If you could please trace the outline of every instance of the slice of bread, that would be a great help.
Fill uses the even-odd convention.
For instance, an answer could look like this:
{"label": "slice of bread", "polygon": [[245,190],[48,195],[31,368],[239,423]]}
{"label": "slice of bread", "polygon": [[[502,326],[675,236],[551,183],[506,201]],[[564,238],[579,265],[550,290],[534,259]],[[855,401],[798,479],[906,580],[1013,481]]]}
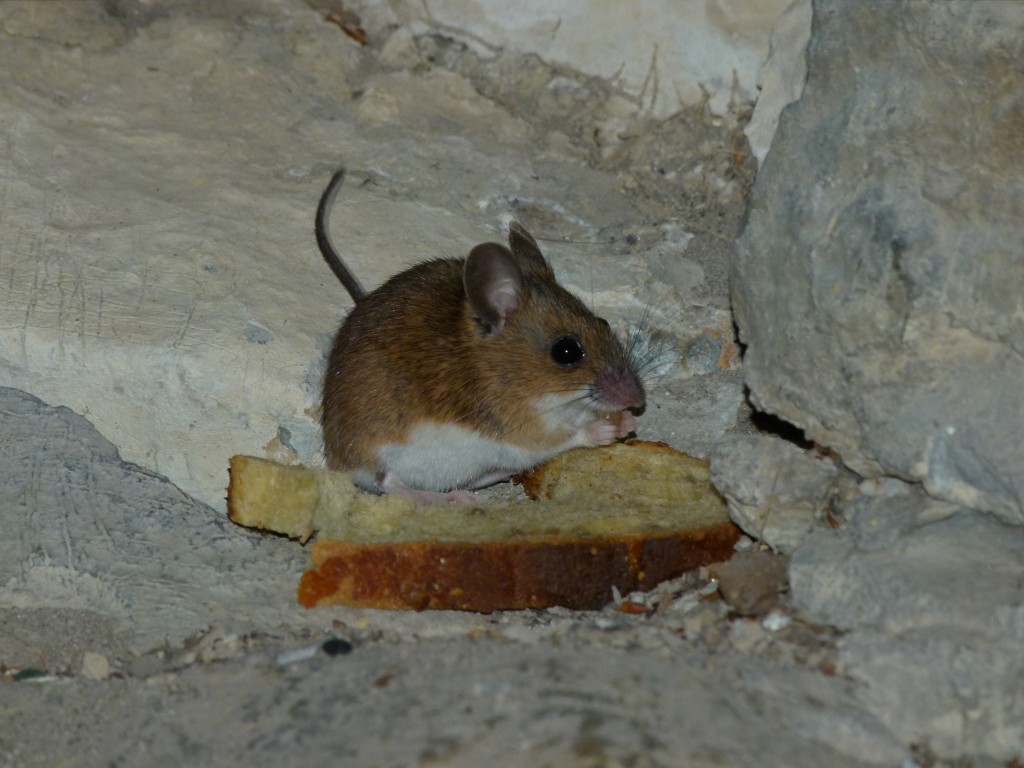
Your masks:
{"label": "slice of bread", "polygon": [[356,490],[347,475],[240,456],[232,457],[228,504],[230,518],[239,524],[271,530],[304,540],[317,530],[320,534],[310,550],[313,565],[301,578],[298,601],[305,606],[340,604],[374,608],[452,609],[482,611],[558,606],[596,610],[611,601],[614,587],[622,593],[647,589],[700,565],[729,558],[739,533],[728,517],[724,502],[711,486],[706,463],[658,443],[634,443],[566,452],[521,478],[524,488],[537,502],[485,502],[479,506],[415,507],[410,500],[391,496],[376,497]]}

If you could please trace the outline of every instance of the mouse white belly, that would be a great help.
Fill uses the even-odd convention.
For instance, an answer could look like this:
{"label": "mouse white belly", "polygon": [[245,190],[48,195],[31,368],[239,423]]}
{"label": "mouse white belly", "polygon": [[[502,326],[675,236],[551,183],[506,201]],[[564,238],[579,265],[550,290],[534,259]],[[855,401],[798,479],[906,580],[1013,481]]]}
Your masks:
{"label": "mouse white belly", "polygon": [[386,473],[402,485],[412,488],[436,491],[480,488],[532,467],[576,444],[574,436],[564,443],[540,450],[530,450],[489,438],[474,430],[451,424],[425,423],[413,429],[405,443],[393,443],[382,446],[378,451],[378,458]]}

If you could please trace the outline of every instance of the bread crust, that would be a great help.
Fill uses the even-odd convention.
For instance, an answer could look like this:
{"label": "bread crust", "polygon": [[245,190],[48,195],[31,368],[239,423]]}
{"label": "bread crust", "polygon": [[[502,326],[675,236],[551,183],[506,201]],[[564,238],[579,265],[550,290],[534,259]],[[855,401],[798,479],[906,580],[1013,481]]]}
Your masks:
{"label": "bread crust", "polygon": [[387,609],[449,609],[488,613],[497,610],[560,606],[580,610],[597,610],[612,600],[614,586],[623,594],[637,590],[646,590],[701,565],[729,558],[740,531],[729,521],[701,528],[658,534],[592,538],[555,536],[511,541],[363,543],[320,541],[311,546],[313,567],[302,576],[297,601],[307,607],[336,604]]}

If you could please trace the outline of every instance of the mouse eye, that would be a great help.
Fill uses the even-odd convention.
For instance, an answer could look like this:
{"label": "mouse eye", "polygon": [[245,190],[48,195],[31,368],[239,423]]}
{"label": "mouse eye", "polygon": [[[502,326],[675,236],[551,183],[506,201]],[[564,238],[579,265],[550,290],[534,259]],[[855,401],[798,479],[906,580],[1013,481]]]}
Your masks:
{"label": "mouse eye", "polygon": [[564,336],[558,338],[551,346],[550,354],[553,361],[560,366],[565,367],[571,367],[576,365],[584,359],[585,355],[585,351],[582,342],[578,339],[572,336]]}

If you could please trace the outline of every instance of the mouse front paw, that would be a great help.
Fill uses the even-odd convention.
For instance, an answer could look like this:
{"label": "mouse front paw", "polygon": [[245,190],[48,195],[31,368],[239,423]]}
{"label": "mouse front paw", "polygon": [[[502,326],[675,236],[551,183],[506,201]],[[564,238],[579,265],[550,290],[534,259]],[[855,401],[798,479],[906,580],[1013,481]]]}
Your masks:
{"label": "mouse front paw", "polygon": [[636,418],[631,412],[623,411],[596,418],[582,427],[578,436],[580,445],[586,447],[594,447],[608,445],[631,434],[636,429]]}
{"label": "mouse front paw", "polygon": [[617,438],[625,438],[636,431],[637,425],[636,417],[631,411],[622,411],[615,415],[619,417],[618,422]]}

